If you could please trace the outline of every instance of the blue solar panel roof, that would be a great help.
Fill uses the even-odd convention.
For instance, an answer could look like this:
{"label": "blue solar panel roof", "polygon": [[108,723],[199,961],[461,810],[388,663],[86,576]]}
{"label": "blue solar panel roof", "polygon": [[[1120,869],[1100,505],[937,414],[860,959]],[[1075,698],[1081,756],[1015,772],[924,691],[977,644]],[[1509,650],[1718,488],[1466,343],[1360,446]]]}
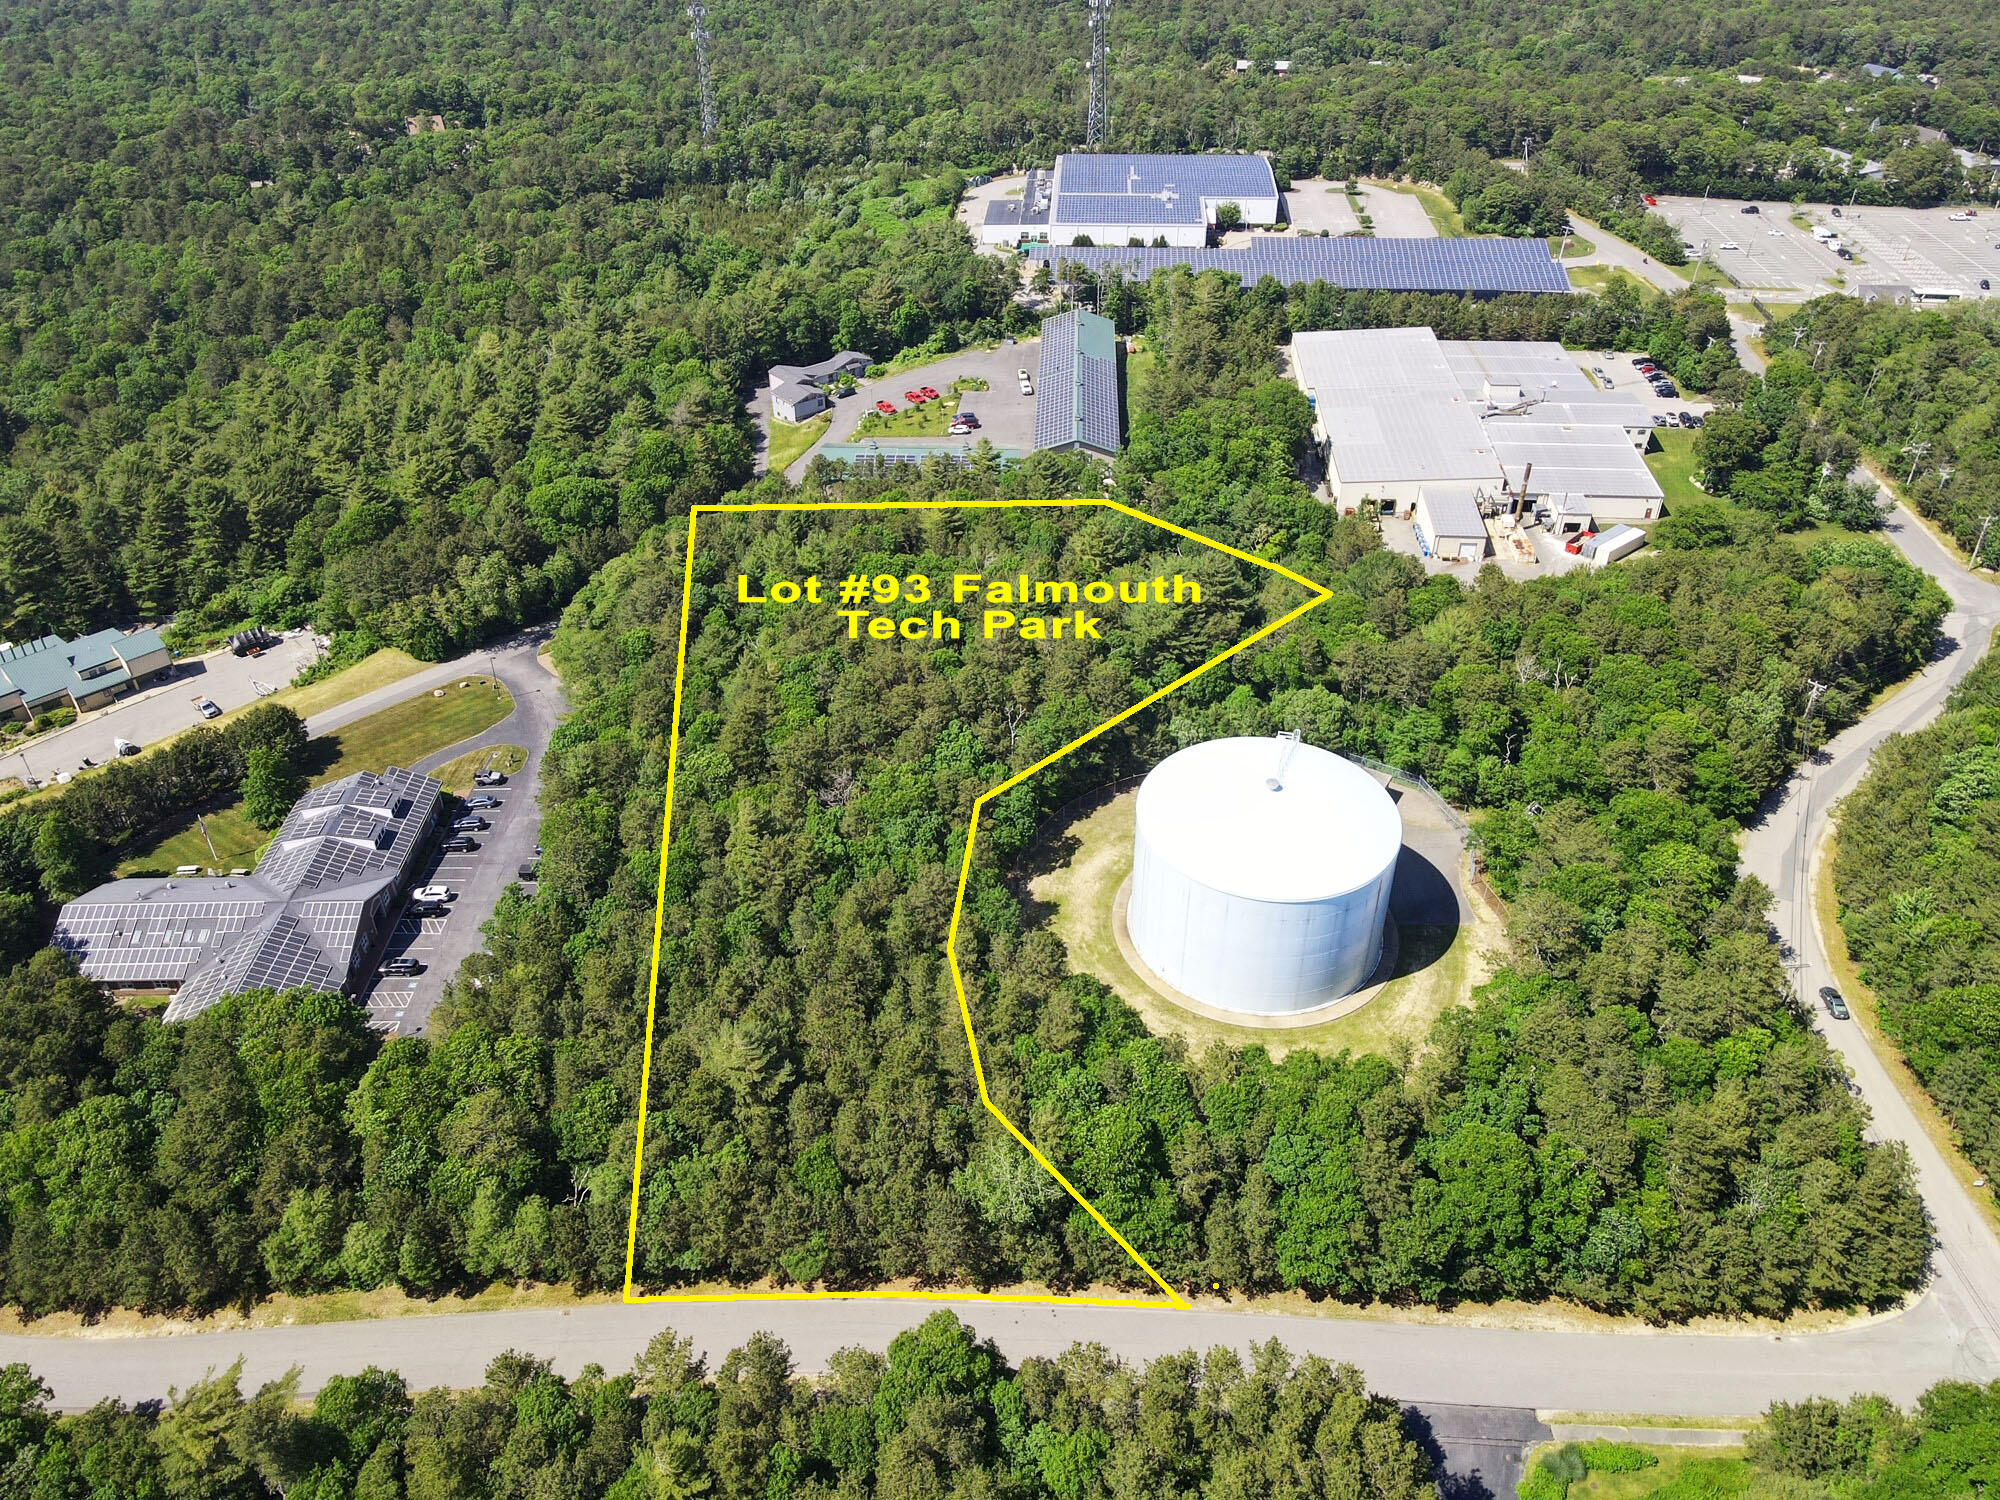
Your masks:
{"label": "blue solar panel roof", "polygon": [[1225,271],[1252,285],[1267,274],[1290,286],[1322,282],[1355,289],[1488,294],[1507,292],[1569,292],[1568,276],[1541,239],[1460,238],[1452,239],[1351,237],[1323,239],[1259,238],[1241,249],[1145,247],[1031,247],[1030,259],[1053,265],[1066,260],[1097,274],[1115,267],[1129,280],[1144,280],[1157,271],[1174,266]]}
{"label": "blue solar panel roof", "polygon": [[1197,224],[1205,221],[1203,200],[1275,200],[1278,191],[1269,161],[1254,155],[1071,154],[1059,156],[1053,180],[1054,194],[1051,220],[1061,224]]}
{"label": "blue solar panel roof", "polygon": [[1034,444],[1037,450],[1085,447],[1112,456],[1121,448],[1122,419],[1118,392],[1115,327],[1110,320],[1096,314],[1072,310],[1043,321]]}

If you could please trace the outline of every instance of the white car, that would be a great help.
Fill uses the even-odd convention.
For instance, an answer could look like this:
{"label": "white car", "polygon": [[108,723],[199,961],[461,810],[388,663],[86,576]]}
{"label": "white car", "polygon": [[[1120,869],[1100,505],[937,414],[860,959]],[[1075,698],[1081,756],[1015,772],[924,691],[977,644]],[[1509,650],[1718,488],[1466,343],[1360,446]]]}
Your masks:
{"label": "white car", "polygon": [[1725,241],[1720,244],[1719,249],[1726,251],[1736,251],[1740,249],[1740,246],[1734,242],[1729,241]]}
{"label": "white car", "polygon": [[1030,396],[1034,395],[1034,389],[1031,381],[1023,377],[1019,385],[1020,393],[1024,396]]}
{"label": "white car", "polygon": [[448,901],[455,899],[455,893],[446,886],[433,884],[422,887],[413,892],[412,899],[418,902]]}
{"label": "white car", "polygon": [[1948,222],[1963,223],[1972,221],[1972,216],[1963,212],[1956,212],[1948,215]]}

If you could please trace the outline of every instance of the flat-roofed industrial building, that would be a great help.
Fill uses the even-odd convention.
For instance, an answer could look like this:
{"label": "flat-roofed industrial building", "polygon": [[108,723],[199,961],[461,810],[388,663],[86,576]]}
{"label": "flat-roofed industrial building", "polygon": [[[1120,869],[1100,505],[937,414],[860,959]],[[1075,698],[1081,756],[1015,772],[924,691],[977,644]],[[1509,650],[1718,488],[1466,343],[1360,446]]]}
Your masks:
{"label": "flat-roofed industrial building", "polygon": [[1328,496],[1340,509],[1411,516],[1425,487],[1481,492],[1489,512],[1511,507],[1527,511],[1557,495],[1612,520],[1651,520],[1663,513],[1663,491],[1643,460],[1652,420],[1639,403],[1595,385],[1560,346],[1551,342],[1439,340],[1429,327],[1301,333],[1291,342],[1291,371],[1314,407],[1315,433],[1326,459]]}
{"label": "flat-roofed industrial building", "polygon": [[1057,158],[1053,172],[1031,174],[1023,197],[989,203],[981,229],[982,242],[999,245],[1030,243],[1069,246],[1082,236],[1094,244],[1124,245],[1131,239],[1183,247],[1205,246],[1224,206],[1233,205],[1242,224],[1275,224],[1279,217],[1279,193],[1269,160],[1255,154],[1185,154],[1065,153]]}

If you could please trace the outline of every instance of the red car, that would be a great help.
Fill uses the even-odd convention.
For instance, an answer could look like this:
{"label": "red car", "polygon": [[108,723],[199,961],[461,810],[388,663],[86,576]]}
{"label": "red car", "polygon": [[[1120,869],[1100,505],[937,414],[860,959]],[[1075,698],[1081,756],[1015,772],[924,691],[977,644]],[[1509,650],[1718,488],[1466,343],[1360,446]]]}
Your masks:
{"label": "red car", "polygon": [[1594,538],[1596,533],[1593,529],[1578,533],[1565,544],[1565,551],[1571,554],[1580,554],[1585,543]]}
{"label": "red car", "polygon": [[934,388],[926,386],[921,388],[919,394],[927,401],[935,400],[939,399],[939,392]]}
{"label": "red car", "polygon": [[1649,194],[1642,195],[1647,206],[1658,207],[1658,198]]}
{"label": "red car", "polygon": [[915,390],[905,391],[905,400],[911,406],[918,406],[923,404],[924,398],[921,392]]}
{"label": "red car", "polygon": [[886,400],[878,400],[875,404],[876,410],[885,415],[893,415],[897,412],[893,404]]}

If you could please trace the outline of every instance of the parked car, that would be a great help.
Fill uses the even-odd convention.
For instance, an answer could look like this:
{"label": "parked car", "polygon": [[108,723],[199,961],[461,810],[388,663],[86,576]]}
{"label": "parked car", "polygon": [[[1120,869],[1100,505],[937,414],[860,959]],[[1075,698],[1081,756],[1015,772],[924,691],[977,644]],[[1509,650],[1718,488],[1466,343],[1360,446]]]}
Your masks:
{"label": "parked car", "polygon": [[919,391],[911,390],[904,393],[906,404],[913,407],[923,404],[925,398]]}
{"label": "parked car", "polygon": [[1034,387],[1030,380],[1023,378],[1020,382],[1019,388],[1020,392],[1023,396],[1034,396]]}
{"label": "parked car", "polygon": [[222,710],[212,699],[205,697],[199,697],[194,700],[198,713],[205,719],[213,719],[221,716]]}
{"label": "parked car", "polygon": [[473,780],[475,785],[482,787],[496,787],[506,785],[508,779],[506,773],[495,770],[483,770],[475,773]]}
{"label": "parked car", "polygon": [[1832,217],[1837,218],[1843,217],[1842,211],[1840,207],[1834,206],[1831,210]]}
{"label": "parked car", "polygon": [[440,884],[431,884],[419,888],[413,892],[413,900],[424,903],[449,901],[454,898],[454,892],[449,888]]}
{"label": "parked car", "polygon": [[1845,246],[1836,247],[1835,253],[1838,257],[1846,261],[1851,261],[1854,259],[1853,252]]}
{"label": "parked car", "polygon": [[450,826],[453,833],[479,832],[488,829],[490,825],[486,819],[475,814],[454,819]]}
{"label": "parked car", "polygon": [[1850,1012],[1840,992],[1832,986],[1822,986],[1819,991],[1820,998],[1829,1015],[1838,1020],[1847,1020],[1851,1018]]}
{"label": "parked car", "polygon": [[1965,222],[1970,222],[1973,216],[1964,212],[1956,212],[1948,215],[1948,222],[1960,223]]}
{"label": "parked car", "polygon": [[876,400],[875,405],[876,410],[885,415],[894,415],[896,411],[895,405],[886,400]]}
{"label": "parked car", "polygon": [[469,811],[473,811],[495,809],[502,805],[500,799],[487,794],[476,794],[466,799],[464,806]]}
{"label": "parked car", "polygon": [[531,860],[520,864],[517,871],[518,878],[524,881],[537,881],[539,860]]}
{"label": "parked car", "polygon": [[1649,194],[1642,194],[1644,201],[1648,206],[1654,207],[1658,207],[1658,200],[1656,196]]}
{"label": "parked car", "polygon": [[971,435],[974,429],[970,425],[955,421],[948,427],[948,435],[957,436],[964,436]]}
{"label": "parked car", "polygon": [[919,394],[927,401],[940,399],[940,394],[934,387],[924,386],[919,389]]}
{"label": "parked car", "polygon": [[413,917],[423,919],[434,919],[448,916],[451,908],[441,903],[416,903],[409,908],[408,914]]}
{"label": "parked car", "polygon": [[1670,378],[1653,382],[1653,389],[1662,397],[1670,399],[1677,398],[1680,393],[1678,388]]}
{"label": "parked car", "polygon": [[1594,530],[1586,530],[1578,533],[1565,543],[1565,552],[1580,555],[1585,544],[1597,535]]}
{"label": "parked car", "polygon": [[1702,413],[1694,413],[1692,417],[1691,425],[1698,429],[1705,426],[1706,414]]}
{"label": "parked car", "polygon": [[1684,410],[1676,413],[1676,420],[1678,425],[1683,428],[1693,428],[1695,424],[1695,418],[1693,413]]}
{"label": "parked car", "polygon": [[114,738],[114,747],[117,755],[122,757],[138,754],[141,748],[138,744],[121,738]]}
{"label": "parked car", "polygon": [[407,957],[390,958],[382,964],[379,971],[382,976],[412,976],[423,973],[425,966],[421,961]]}
{"label": "parked car", "polygon": [[1666,414],[1660,413],[1653,413],[1651,417],[1652,425],[1656,428],[1663,428],[1670,425],[1670,420]]}
{"label": "parked car", "polygon": [[1749,215],[1755,215],[1760,213],[1760,207],[1756,204],[1752,203],[1743,205],[1738,212]]}
{"label": "parked car", "polygon": [[1740,246],[1736,242],[1725,240],[1720,243],[1719,249],[1727,251],[1736,251],[1740,250]]}
{"label": "parked car", "polygon": [[1982,277],[1979,281],[1978,285],[1980,290],[1990,290],[1990,278]]}
{"label": "parked car", "polygon": [[463,835],[456,835],[445,840],[440,847],[444,853],[468,853],[477,851],[480,846],[474,839]]}

